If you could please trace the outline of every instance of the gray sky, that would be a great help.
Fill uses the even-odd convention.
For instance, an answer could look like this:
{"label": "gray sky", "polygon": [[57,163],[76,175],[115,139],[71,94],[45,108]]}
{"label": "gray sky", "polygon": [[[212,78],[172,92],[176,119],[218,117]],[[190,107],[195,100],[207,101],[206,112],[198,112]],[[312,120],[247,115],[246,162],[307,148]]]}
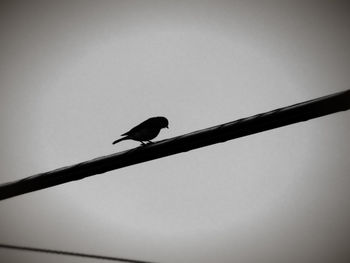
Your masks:
{"label": "gray sky", "polygon": [[[171,129],[162,131],[158,139],[163,139],[347,89],[350,82],[349,5],[344,1],[325,1],[2,1],[0,11],[0,122],[0,183],[9,181],[138,146],[136,142],[128,141],[112,146],[111,142],[135,125],[151,116],[167,116]],[[160,262],[260,262],[349,262],[348,244],[350,240],[349,113],[345,112],[278,129],[107,173],[0,202],[0,243],[6,243],[139,259]],[[0,249],[0,258],[10,262],[99,262],[93,260],[6,250]]]}

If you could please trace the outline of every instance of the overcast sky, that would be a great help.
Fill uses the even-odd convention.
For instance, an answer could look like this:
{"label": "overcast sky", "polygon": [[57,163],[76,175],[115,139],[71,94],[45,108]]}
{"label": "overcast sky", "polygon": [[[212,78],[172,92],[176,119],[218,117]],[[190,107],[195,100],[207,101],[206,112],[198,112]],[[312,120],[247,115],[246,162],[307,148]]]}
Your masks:
{"label": "overcast sky", "polygon": [[[350,82],[350,6],[344,1],[324,1],[2,1],[0,7],[0,161],[0,183],[10,181],[138,146],[137,142],[125,141],[113,146],[111,142],[137,124],[152,116],[167,116],[171,129],[163,130],[156,140],[175,136],[347,89]],[[350,174],[349,112],[344,112],[133,166],[13,198],[0,202],[0,243],[64,250],[160,262],[242,263],[301,262],[349,262],[350,222]],[[94,260],[0,249],[0,261],[21,263],[100,262]]]}

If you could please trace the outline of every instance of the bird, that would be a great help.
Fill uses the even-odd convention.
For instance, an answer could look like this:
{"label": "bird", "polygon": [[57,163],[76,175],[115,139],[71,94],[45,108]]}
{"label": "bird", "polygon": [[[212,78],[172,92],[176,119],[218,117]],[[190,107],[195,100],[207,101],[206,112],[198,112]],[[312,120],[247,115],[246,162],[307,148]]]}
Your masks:
{"label": "bird", "polygon": [[120,136],[125,136],[123,137],[114,141],[112,144],[115,144],[122,141],[127,140],[133,140],[141,142],[141,145],[145,145],[145,141],[149,142],[147,143],[152,143],[152,141],[151,140],[158,136],[159,133],[162,128],[169,128],[169,123],[168,119],[164,117],[159,116],[157,117],[152,117],[146,120],[133,128]]}

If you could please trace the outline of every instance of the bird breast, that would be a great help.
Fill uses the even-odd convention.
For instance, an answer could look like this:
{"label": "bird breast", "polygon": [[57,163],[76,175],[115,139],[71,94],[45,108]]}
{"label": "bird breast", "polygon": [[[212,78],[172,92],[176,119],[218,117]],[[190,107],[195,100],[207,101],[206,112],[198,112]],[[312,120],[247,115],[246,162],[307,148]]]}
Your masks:
{"label": "bird breast", "polygon": [[160,130],[159,128],[148,128],[146,129],[142,129],[138,131],[134,132],[132,132],[134,133],[129,135],[132,139],[140,141],[146,141],[151,140],[157,136],[159,134]]}

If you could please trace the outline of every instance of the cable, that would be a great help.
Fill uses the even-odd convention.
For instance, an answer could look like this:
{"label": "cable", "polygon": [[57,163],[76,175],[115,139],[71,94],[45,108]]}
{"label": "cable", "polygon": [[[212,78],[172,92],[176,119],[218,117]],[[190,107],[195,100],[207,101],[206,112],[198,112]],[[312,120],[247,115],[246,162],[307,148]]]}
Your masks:
{"label": "cable", "polygon": [[153,263],[149,261],[147,261],[135,260],[123,258],[105,256],[90,254],[81,253],[64,251],[59,250],[55,250],[39,248],[12,245],[6,244],[1,244],[0,242],[0,248],[16,250],[29,251],[33,252],[46,253],[60,255],[70,256],[88,258],[104,260],[115,261],[119,262],[140,263]]}
{"label": "cable", "polygon": [[16,181],[7,183],[0,185],[0,200],[65,183],[128,166],[199,148],[249,135],[284,126],[316,118],[341,111],[350,110],[350,90],[346,90],[341,92],[296,104],[242,119],[208,128],[143,146],[137,147],[133,149],[101,157],[74,165],[35,175]]}

